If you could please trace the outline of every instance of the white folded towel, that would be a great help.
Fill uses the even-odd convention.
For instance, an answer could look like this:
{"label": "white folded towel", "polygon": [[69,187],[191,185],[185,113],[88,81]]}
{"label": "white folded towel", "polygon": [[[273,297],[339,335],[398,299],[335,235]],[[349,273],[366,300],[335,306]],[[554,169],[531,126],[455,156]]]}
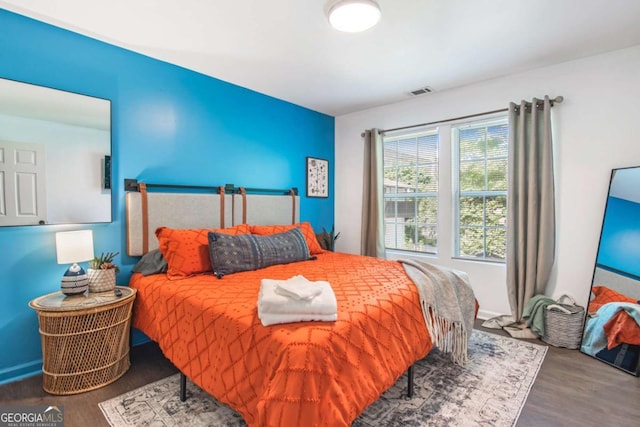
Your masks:
{"label": "white folded towel", "polygon": [[296,300],[309,300],[315,297],[321,293],[323,288],[316,282],[310,281],[301,275],[296,275],[289,279],[277,283],[275,290],[277,294],[295,299]]}
{"label": "white folded towel", "polygon": [[278,323],[318,320],[323,321],[335,321],[337,317],[337,302],[333,291],[329,283],[325,281],[312,282],[321,289],[321,292],[310,299],[294,299],[277,293],[276,289],[281,280],[262,279],[257,305],[258,311],[258,316],[264,325]]}
{"label": "white folded towel", "polygon": [[325,281],[319,281],[315,282],[322,290],[318,295],[311,299],[305,300],[296,300],[276,293],[276,288],[281,281],[269,279],[262,279],[258,303],[258,307],[259,311],[277,314],[333,314],[337,312],[337,304],[335,295],[329,283]]}
{"label": "white folded towel", "polygon": [[337,313],[333,314],[285,314],[263,313],[260,319],[263,326],[268,326],[278,324],[310,321],[320,321],[331,322],[337,320]]}

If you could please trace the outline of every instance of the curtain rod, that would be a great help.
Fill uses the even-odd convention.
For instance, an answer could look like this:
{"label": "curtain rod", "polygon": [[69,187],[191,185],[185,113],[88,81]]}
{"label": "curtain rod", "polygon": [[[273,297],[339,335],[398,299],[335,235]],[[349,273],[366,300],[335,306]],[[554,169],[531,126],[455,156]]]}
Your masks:
{"label": "curtain rod", "polygon": [[[508,108],[504,108],[495,110],[452,118],[435,121],[413,125],[406,126],[389,129],[380,130],[377,132],[381,135],[385,133],[394,131],[414,128],[449,122],[466,119],[502,112],[508,111]],[[552,107],[556,103],[562,103],[564,99],[563,96],[558,96],[549,100]],[[361,133],[361,137],[365,137],[365,132]],[[543,102],[543,100],[540,100],[536,103],[539,104]],[[532,103],[528,102],[526,103],[530,105]]]}

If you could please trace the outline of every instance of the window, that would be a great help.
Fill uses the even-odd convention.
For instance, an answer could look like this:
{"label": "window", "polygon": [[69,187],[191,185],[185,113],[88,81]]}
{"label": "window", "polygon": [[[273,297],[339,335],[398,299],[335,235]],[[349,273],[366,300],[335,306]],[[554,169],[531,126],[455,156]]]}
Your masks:
{"label": "window", "polygon": [[508,121],[505,114],[480,120],[440,124],[436,127],[383,135],[384,193],[384,217],[385,245],[388,250],[413,251],[448,258],[452,257],[473,260],[504,262],[506,255],[507,183],[508,144]]}
{"label": "window", "polygon": [[508,151],[508,126],[506,118],[452,127],[452,141],[454,152],[455,226],[454,257],[499,261],[504,261],[506,254],[507,173]]}
{"label": "window", "polygon": [[383,140],[384,148],[384,214],[385,244],[387,248],[437,254],[438,168],[439,155],[438,150],[439,140],[437,128],[425,131],[395,136],[385,136]]}

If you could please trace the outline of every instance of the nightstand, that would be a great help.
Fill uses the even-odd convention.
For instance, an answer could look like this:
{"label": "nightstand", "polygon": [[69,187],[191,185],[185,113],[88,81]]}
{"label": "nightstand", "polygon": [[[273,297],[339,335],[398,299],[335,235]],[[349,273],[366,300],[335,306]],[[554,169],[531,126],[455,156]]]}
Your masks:
{"label": "nightstand", "polygon": [[59,395],[75,394],[96,389],[115,381],[127,371],[130,365],[129,356],[131,311],[137,291],[133,288],[117,286],[116,290],[121,292],[120,297],[113,291],[67,296],[58,291],[32,300],[28,305],[37,311],[39,321],[43,356],[43,389],[49,393]]}

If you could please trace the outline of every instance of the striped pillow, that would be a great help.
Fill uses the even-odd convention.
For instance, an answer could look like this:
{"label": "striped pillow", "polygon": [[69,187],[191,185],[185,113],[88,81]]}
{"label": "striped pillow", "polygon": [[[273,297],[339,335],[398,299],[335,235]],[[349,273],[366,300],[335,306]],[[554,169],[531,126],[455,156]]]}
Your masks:
{"label": "striped pillow", "polygon": [[310,259],[310,253],[304,236],[299,228],[295,228],[288,231],[267,236],[245,234],[233,236],[215,232],[208,232],[209,249],[210,257],[214,273],[220,278],[224,275],[242,271],[255,270],[277,264],[285,264]]}

